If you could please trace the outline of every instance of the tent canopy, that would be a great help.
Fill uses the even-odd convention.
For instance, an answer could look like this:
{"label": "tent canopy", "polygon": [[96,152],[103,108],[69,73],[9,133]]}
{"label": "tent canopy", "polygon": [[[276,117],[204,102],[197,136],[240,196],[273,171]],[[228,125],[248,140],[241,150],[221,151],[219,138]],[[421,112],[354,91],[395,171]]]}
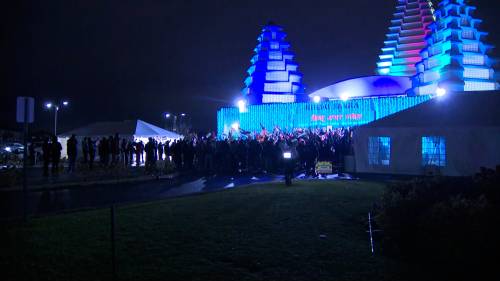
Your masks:
{"label": "tent canopy", "polygon": [[486,92],[451,93],[441,97],[437,97],[416,106],[380,119],[362,126],[359,128],[380,128],[403,127],[430,127],[434,128],[457,127],[500,127],[500,116],[499,112],[500,106],[500,91],[489,91]]}
{"label": "tent canopy", "polygon": [[70,131],[59,135],[60,137],[70,136],[73,134],[77,136],[93,136],[93,137],[114,135],[117,132],[120,136],[151,137],[163,137],[173,139],[177,139],[181,138],[181,135],[175,133],[161,128],[140,120],[127,120],[119,122],[97,122]]}

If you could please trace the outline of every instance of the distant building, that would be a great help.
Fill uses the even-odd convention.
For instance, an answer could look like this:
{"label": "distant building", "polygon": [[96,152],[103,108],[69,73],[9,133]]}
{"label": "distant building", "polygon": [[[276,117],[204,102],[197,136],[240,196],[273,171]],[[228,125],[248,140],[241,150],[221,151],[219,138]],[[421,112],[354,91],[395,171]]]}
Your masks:
{"label": "distant building", "polygon": [[376,72],[380,75],[405,76],[411,76],[416,74],[415,63],[421,61],[420,51],[426,47],[427,43],[425,39],[431,32],[429,25],[434,22],[433,13],[432,2],[428,0],[399,0],[388,31],[386,35],[386,39],[377,63],[377,68]]}
{"label": "distant building", "polygon": [[298,65],[295,61],[295,55],[290,49],[290,44],[285,40],[287,35],[280,26],[270,22],[263,28],[261,33],[257,39],[259,43],[254,50],[254,55],[251,60],[251,66],[247,69],[248,77],[244,80],[245,88],[241,91],[249,104],[274,103],[288,103],[300,101],[304,91],[304,87],[302,83],[302,74],[298,70]]}

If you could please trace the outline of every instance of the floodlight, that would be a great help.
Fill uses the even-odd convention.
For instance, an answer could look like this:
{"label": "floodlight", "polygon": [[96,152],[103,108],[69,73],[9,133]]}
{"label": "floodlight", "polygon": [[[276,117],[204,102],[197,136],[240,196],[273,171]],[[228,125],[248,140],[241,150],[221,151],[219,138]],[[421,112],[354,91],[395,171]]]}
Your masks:
{"label": "floodlight", "polygon": [[316,95],[317,96],[313,96],[313,102],[315,103],[319,103],[321,101],[321,97]]}
{"label": "floodlight", "polygon": [[350,98],[350,94],[347,92],[343,92],[340,96],[340,97],[342,101],[346,101]]}
{"label": "floodlight", "polygon": [[68,106],[69,102],[67,101],[63,101],[63,105],[66,106]]}
{"label": "floodlight", "polygon": [[283,154],[283,158],[286,159],[291,159],[291,152],[284,152]]}
{"label": "floodlight", "polygon": [[239,123],[238,122],[234,122],[231,126],[232,129],[237,130],[239,129]]}
{"label": "floodlight", "polygon": [[436,90],[436,95],[439,97],[446,95],[446,89],[439,87]]}
{"label": "floodlight", "polygon": [[45,104],[45,106],[48,110],[49,109],[52,107],[52,103],[49,102]]}

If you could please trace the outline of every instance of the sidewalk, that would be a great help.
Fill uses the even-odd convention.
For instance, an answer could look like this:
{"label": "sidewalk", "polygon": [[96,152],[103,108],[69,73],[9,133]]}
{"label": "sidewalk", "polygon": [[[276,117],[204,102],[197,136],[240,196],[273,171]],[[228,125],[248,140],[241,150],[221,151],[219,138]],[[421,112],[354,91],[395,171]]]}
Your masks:
{"label": "sidewalk", "polygon": [[[29,167],[27,173],[27,182],[29,191],[51,190],[66,188],[86,186],[98,184],[110,184],[138,182],[153,180],[172,179],[176,177],[178,173],[154,175],[146,175],[143,167],[136,168],[132,167],[127,168],[119,167],[104,169],[99,167],[92,171],[85,170],[72,173],[68,173],[65,169],[60,171],[58,175],[45,177],[42,168],[38,167]],[[22,178],[21,176],[22,170],[15,170],[16,176],[19,177],[14,185],[5,187],[0,185],[0,192],[9,192],[22,191]]]}

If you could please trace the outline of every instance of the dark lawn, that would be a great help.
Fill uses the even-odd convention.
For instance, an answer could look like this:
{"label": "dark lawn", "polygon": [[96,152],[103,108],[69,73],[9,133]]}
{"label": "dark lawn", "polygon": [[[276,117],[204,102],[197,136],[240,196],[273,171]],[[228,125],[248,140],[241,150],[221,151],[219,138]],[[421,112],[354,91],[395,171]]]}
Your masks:
{"label": "dark lawn", "polygon": [[[282,183],[254,185],[227,191],[167,200],[151,203],[117,207],[117,264],[119,280],[385,280],[408,279],[401,276],[403,269],[401,263],[389,260],[379,255],[371,256],[367,231],[367,213],[373,202],[379,198],[384,188],[384,184],[358,181],[304,181],[294,183],[294,187],[286,188]],[[27,226],[15,225],[3,230],[0,245],[3,280],[94,280],[111,279],[109,209],[96,210],[32,219]]]}

